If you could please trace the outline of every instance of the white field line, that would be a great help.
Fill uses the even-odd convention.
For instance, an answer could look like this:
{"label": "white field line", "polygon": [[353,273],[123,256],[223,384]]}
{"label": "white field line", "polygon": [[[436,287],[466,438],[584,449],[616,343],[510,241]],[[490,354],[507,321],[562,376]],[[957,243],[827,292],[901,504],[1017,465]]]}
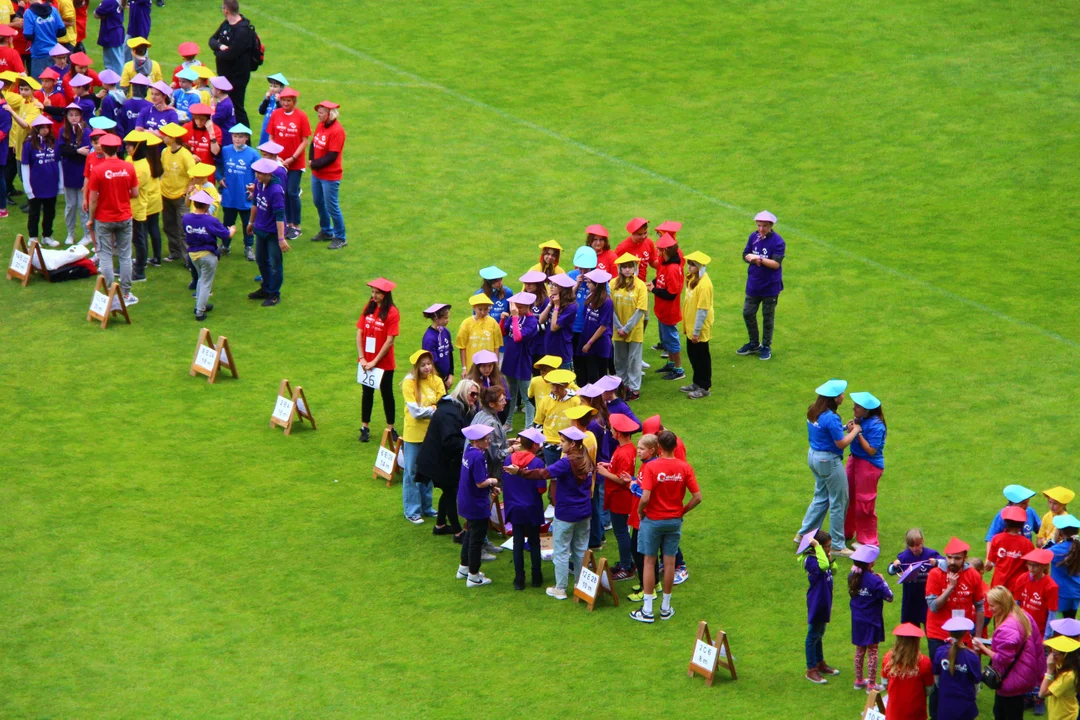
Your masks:
{"label": "white field line", "polygon": [[304,78],[291,78],[290,83],[313,83],[357,86],[380,87],[403,88],[422,88],[439,89],[435,85],[428,83],[398,82],[386,82],[354,80],[347,79],[343,80]]}
{"label": "white field line", "polygon": [[[745,218],[749,224],[752,212],[706,193],[682,182],[575,140],[550,129],[514,115],[506,111],[378,59],[364,52],[330,39],[325,38],[305,28],[271,14],[260,11],[256,14],[291,30],[319,41],[324,45],[408,79],[410,83],[401,83],[405,87],[423,87],[438,91],[458,101],[487,111],[517,125],[525,127],[581,151],[678,189]],[[785,235],[799,237],[831,253],[863,264],[881,272],[1019,327],[1030,330],[1070,347],[1080,348],[1079,342],[1030,322],[1009,315],[989,306],[940,287],[909,274],[815,237],[785,221],[782,226]]]}

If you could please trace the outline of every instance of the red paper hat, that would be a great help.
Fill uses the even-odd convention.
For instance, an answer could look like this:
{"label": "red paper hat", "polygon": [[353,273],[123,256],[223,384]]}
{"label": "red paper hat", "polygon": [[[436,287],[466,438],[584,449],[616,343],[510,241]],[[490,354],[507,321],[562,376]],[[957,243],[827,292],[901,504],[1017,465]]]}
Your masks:
{"label": "red paper hat", "polygon": [[600,237],[608,238],[609,234],[605,227],[598,224],[589,225],[586,229],[586,233]]}
{"label": "red paper hat", "polygon": [[1023,556],[1021,559],[1027,562],[1032,562],[1040,564],[1050,564],[1053,559],[1053,551],[1046,549],[1034,549]]}
{"label": "red paper hat", "polygon": [[385,293],[391,292],[396,286],[396,284],[390,281],[380,277],[373,280],[367,283],[368,286],[379,290]]}
{"label": "red paper hat", "polygon": [[194,42],[189,41],[180,43],[178,47],[178,54],[183,57],[188,57],[198,55],[200,51],[199,45]]}
{"label": "red paper hat", "polygon": [[336,109],[340,108],[340,105],[327,100],[325,100],[315,105],[315,108],[323,107],[330,110]]}
{"label": "red paper hat", "polygon": [[622,433],[635,433],[639,428],[639,424],[626,415],[620,413],[610,414],[609,421],[610,427],[615,430]]}
{"label": "red paper hat", "polygon": [[279,92],[278,97],[281,98],[293,97],[294,98],[299,97],[299,92],[291,87],[287,87]]}
{"label": "red paper hat", "polygon": [[43,80],[47,79],[58,80],[60,76],[56,71],[51,68],[46,68],[39,76],[38,80]]}
{"label": "red paper hat", "polygon": [[0,25],[0,37],[14,37],[20,35],[19,31],[16,30],[7,25]]}
{"label": "red paper hat", "polygon": [[208,105],[201,103],[196,103],[189,106],[188,111],[190,115],[213,115],[213,109]]}
{"label": "red paper hat", "polygon": [[946,545],[943,551],[944,555],[954,555],[968,552],[970,549],[970,545],[963,541],[953,536]]}
{"label": "red paper hat", "polygon": [[1001,511],[1001,519],[1017,522],[1026,522],[1027,518],[1026,510],[1017,506],[1008,506]]}
{"label": "red paper hat", "polygon": [[921,638],[925,636],[924,632],[921,628],[914,624],[905,622],[893,629],[892,634],[901,637],[912,637]]}
{"label": "red paper hat", "polygon": [[91,138],[103,136],[109,134],[103,129],[94,129],[90,134]]}
{"label": "red paper hat", "polygon": [[84,52],[79,52],[71,55],[70,60],[73,65],[82,66],[92,66],[93,62],[92,58]]}
{"label": "red paper hat", "polygon": [[644,434],[651,434],[655,435],[659,433],[662,427],[661,416],[659,415],[653,415],[642,422],[642,430]]}
{"label": "red paper hat", "polygon": [[107,147],[113,147],[120,148],[123,142],[119,136],[112,134],[106,134],[99,141],[100,145]]}
{"label": "red paper hat", "polygon": [[676,221],[665,221],[655,228],[656,231],[662,233],[668,233],[673,235],[681,229],[683,223]]}
{"label": "red paper hat", "polygon": [[660,236],[656,243],[657,249],[662,249],[676,245],[677,241],[672,235],[665,233]]}
{"label": "red paper hat", "polygon": [[627,232],[631,233],[631,234],[635,232],[643,226],[647,224],[648,220],[644,218],[634,218],[628,222],[626,226]]}

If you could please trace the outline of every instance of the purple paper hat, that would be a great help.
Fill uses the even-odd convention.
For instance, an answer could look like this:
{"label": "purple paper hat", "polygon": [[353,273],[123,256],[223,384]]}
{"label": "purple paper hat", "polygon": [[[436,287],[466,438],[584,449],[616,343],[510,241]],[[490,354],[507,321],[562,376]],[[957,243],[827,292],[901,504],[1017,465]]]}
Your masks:
{"label": "purple paper hat", "polygon": [[462,429],[462,433],[468,440],[478,440],[486,437],[493,432],[494,428],[487,425],[471,425]]}
{"label": "purple paper hat", "polygon": [[99,79],[101,83],[106,85],[119,83],[121,79],[120,75],[109,69],[104,69],[99,75]]}
{"label": "purple paper hat", "polygon": [[604,391],[595,384],[588,384],[577,390],[577,396],[585,398],[595,398],[600,396]]}
{"label": "purple paper hat", "polygon": [[213,205],[215,201],[213,197],[208,192],[201,190],[190,197],[193,202],[209,205]]}
{"label": "purple paper hat", "polygon": [[574,280],[564,273],[553,275],[549,278],[550,282],[560,287],[567,288],[572,288],[574,285]]}
{"label": "purple paper hat", "polygon": [[585,437],[586,433],[575,426],[570,426],[559,431],[560,434],[570,440],[575,441],[582,441]]}
{"label": "purple paper hat", "polygon": [[266,174],[272,174],[279,167],[278,163],[268,159],[263,158],[251,164],[251,166],[253,171]]}
{"label": "purple paper hat", "polygon": [[974,629],[975,623],[970,619],[966,617],[953,617],[942,624],[942,629],[948,632],[969,632]]}
{"label": "purple paper hat", "polygon": [[494,352],[487,350],[480,350],[473,354],[472,359],[472,363],[477,365],[481,364],[496,363],[498,362],[498,357]]}
{"label": "purple paper hat", "polygon": [[518,433],[518,437],[522,437],[540,445],[544,444],[545,440],[543,432],[536,428],[527,428]]}
{"label": "purple paper hat", "polygon": [[216,76],[209,79],[210,85],[219,90],[226,92],[232,91],[234,86],[223,76]]}
{"label": "purple paper hat", "polygon": [[516,294],[509,298],[509,302],[518,304],[531,306],[535,302],[536,298],[535,294],[523,291]]}
{"label": "purple paper hat", "polygon": [[430,306],[424,310],[422,314],[427,315],[433,315],[439,312],[441,309],[450,307],[450,305],[443,303],[435,303]]}
{"label": "purple paper hat", "polygon": [[284,149],[285,147],[271,140],[268,141],[258,146],[258,150],[276,155],[280,154]]}
{"label": "purple paper hat", "polygon": [[809,548],[812,541],[819,529],[815,528],[810,530],[805,534],[802,537],[797,549],[797,554],[801,554]]}
{"label": "purple paper hat", "polygon": [[173,91],[171,87],[162,81],[156,81],[149,86],[156,90],[157,90],[167,97],[171,97]]}
{"label": "purple paper hat", "polygon": [[52,126],[52,122],[49,116],[42,114],[34,118],[30,123],[30,127],[48,126]]}
{"label": "purple paper hat", "polygon": [[604,284],[611,280],[611,274],[601,269],[597,268],[585,274],[585,278],[597,284]]}
{"label": "purple paper hat", "polygon": [[1080,636],[1080,621],[1072,618],[1060,618],[1050,622],[1051,629],[1058,634],[1070,637],[1076,637]]}
{"label": "purple paper hat", "polygon": [[899,576],[897,580],[897,584],[901,584],[906,581],[909,577],[918,572],[918,570],[927,563],[932,561],[922,561],[910,564]]}
{"label": "purple paper hat", "polygon": [[152,82],[149,78],[141,73],[137,73],[137,74],[133,76],[129,82],[131,84],[135,84],[147,86],[150,86]]}
{"label": "purple paper hat", "polygon": [[850,557],[851,561],[856,561],[868,563],[874,562],[878,557],[880,553],[880,548],[872,545],[862,545],[854,551]]}
{"label": "purple paper hat", "polygon": [[61,56],[70,55],[71,51],[62,45],[56,44],[51,50],[50,48],[49,55],[52,57],[57,57]]}
{"label": "purple paper hat", "polygon": [[523,283],[541,283],[547,281],[547,276],[542,271],[536,270],[531,270],[519,277],[519,281]]}
{"label": "purple paper hat", "polygon": [[616,390],[622,383],[622,379],[618,376],[614,375],[608,375],[597,380],[594,384],[604,392],[608,392]]}
{"label": "purple paper hat", "polygon": [[88,85],[92,83],[92,79],[82,73],[78,73],[69,81],[69,85],[73,87],[79,87]]}

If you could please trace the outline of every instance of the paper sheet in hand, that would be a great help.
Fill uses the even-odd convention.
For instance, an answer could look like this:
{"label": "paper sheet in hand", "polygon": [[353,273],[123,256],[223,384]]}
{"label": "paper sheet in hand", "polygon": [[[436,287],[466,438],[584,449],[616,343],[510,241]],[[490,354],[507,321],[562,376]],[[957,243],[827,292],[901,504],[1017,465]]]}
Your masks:
{"label": "paper sheet in hand", "polygon": [[362,385],[376,390],[380,387],[384,372],[381,368],[374,368],[369,371],[365,371],[362,364],[358,362],[357,382]]}

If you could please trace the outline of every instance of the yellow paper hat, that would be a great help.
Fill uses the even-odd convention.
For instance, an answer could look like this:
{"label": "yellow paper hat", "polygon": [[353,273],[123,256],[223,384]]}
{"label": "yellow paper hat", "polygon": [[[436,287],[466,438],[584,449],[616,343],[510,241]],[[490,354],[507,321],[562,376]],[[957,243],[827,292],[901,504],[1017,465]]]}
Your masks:
{"label": "yellow paper hat", "polygon": [[201,79],[209,79],[215,76],[215,72],[205,65],[195,65],[191,67]]}
{"label": "yellow paper hat", "polygon": [[146,133],[147,137],[145,142],[148,147],[153,147],[162,144],[163,141],[158,137],[150,133]]}
{"label": "yellow paper hat", "polygon": [[432,355],[430,351],[425,349],[420,349],[411,354],[409,358],[411,364],[415,365],[423,355]]}
{"label": "yellow paper hat", "polygon": [[153,46],[151,42],[145,38],[140,36],[136,36],[138,37],[131,38],[126,42],[127,46],[132,49],[144,45],[149,47]]}
{"label": "yellow paper hat", "polygon": [[626,252],[619,256],[616,260],[616,264],[635,263],[635,264],[639,263],[640,259],[636,256],[628,252]]}
{"label": "yellow paper hat", "polygon": [[146,142],[149,137],[151,137],[150,134],[142,131],[132,130],[123,138],[124,142],[129,143],[133,143]]}
{"label": "yellow paper hat", "polygon": [[41,90],[41,85],[37,80],[32,77],[24,75],[20,75],[17,79],[21,82],[25,82],[34,90]]}
{"label": "yellow paper hat", "polygon": [[563,362],[559,356],[549,355],[545,355],[535,362],[533,366],[537,368],[542,367],[559,368]]}
{"label": "yellow paper hat", "polygon": [[564,412],[566,416],[571,419],[580,419],[596,411],[592,406],[582,404],[568,409]]}
{"label": "yellow paper hat", "polygon": [[181,126],[175,123],[169,123],[159,128],[159,132],[167,136],[174,138],[179,138],[183,137],[187,134],[187,130]]}
{"label": "yellow paper hat", "polygon": [[17,81],[19,77],[19,75],[13,71],[8,70],[6,71],[0,72],[0,80],[7,82],[13,83]]}
{"label": "yellow paper hat", "polygon": [[1043,495],[1061,504],[1066,505],[1075,498],[1075,492],[1061,486],[1058,486],[1053,488],[1043,491]]}
{"label": "yellow paper hat", "polygon": [[544,249],[548,248],[557,250],[561,252],[563,249],[561,245],[557,241],[553,240],[542,242],[539,246],[540,249]]}
{"label": "yellow paper hat", "polygon": [[212,175],[215,171],[215,166],[204,163],[198,163],[188,171],[189,177],[196,178],[206,178]]}
{"label": "yellow paper hat", "polygon": [[699,265],[708,266],[711,261],[711,257],[700,251],[696,251],[689,254],[684,257],[685,260],[693,262]]}
{"label": "yellow paper hat", "polygon": [[1067,636],[1059,635],[1043,642],[1046,646],[1063,653],[1069,653],[1074,651],[1080,647],[1080,642]]}
{"label": "yellow paper hat", "polygon": [[549,383],[556,384],[569,384],[574,381],[576,376],[572,371],[563,369],[554,370],[546,375],[545,378]]}
{"label": "yellow paper hat", "polygon": [[483,293],[479,293],[474,295],[470,297],[469,303],[471,306],[486,305],[493,305],[492,300]]}

